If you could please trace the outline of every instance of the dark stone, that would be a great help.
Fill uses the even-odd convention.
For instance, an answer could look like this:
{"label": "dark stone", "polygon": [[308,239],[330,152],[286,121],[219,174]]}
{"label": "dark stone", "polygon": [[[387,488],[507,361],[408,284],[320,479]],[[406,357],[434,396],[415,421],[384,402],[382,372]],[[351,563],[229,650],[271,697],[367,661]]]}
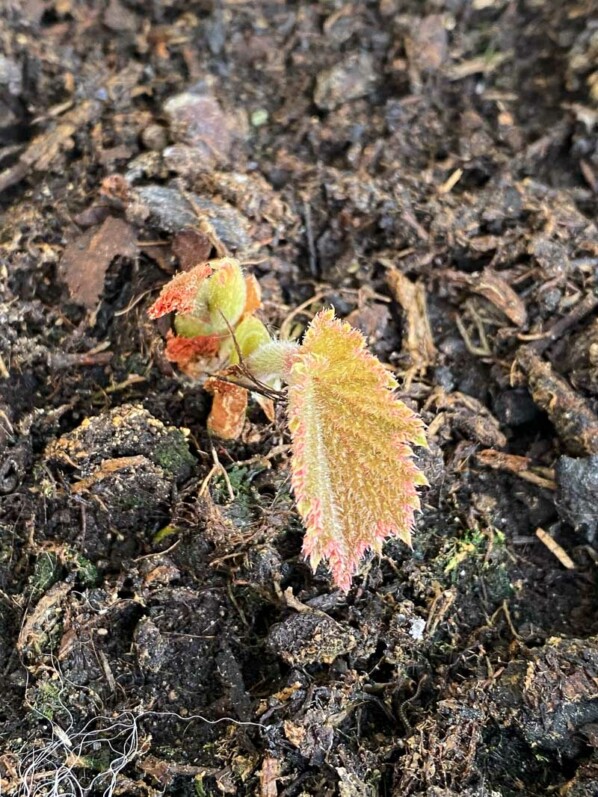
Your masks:
{"label": "dark stone", "polygon": [[537,408],[527,390],[523,389],[513,389],[501,392],[494,403],[494,413],[502,424],[516,427],[528,423],[536,418],[538,414]]}
{"label": "dark stone", "polygon": [[563,456],[558,460],[555,471],[557,488],[556,503],[557,509],[561,518],[572,526],[586,538],[589,543],[593,543],[596,538],[596,533],[598,526],[598,454],[584,458],[577,459]]}

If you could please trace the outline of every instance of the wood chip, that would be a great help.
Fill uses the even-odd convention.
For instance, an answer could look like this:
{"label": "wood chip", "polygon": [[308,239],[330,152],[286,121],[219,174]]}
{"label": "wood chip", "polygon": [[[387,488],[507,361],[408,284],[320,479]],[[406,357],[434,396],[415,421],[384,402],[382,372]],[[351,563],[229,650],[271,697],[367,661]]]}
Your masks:
{"label": "wood chip", "polygon": [[502,53],[496,52],[491,57],[485,56],[479,56],[455,65],[446,70],[446,74],[449,79],[453,81],[461,80],[476,74],[488,74],[495,70],[503,63],[513,58],[513,51],[506,51]]}
{"label": "wood chip", "polygon": [[554,471],[547,468],[533,468],[531,460],[527,457],[510,454],[492,449],[486,449],[477,453],[476,458],[478,462],[484,466],[510,473],[538,486],[552,491],[556,491],[556,483],[554,479]]}
{"label": "wood chip", "polygon": [[463,175],[463,169],[457,168],[447,179],[444,183],[439,186],[438,191],[439,194],[445,194],[449,193],[452,189],[459,181]]}
{"label": "wood chip", "polygon": [[84,492],[90,489],[93,485],[116,472],[130,468],[137,469],[148,462],[147,458],[141,454],[136,456],[128,456],[104,460],[93,474],[77,482],[72,485],[72,492],[76,494]]}
{"label": "wood chip", "polygon": [[280,762],[275,758],[271,756],[266,756],[263,761],[260,773],[260,797],[277,797],[278,793],[277,784],[280,774]]}

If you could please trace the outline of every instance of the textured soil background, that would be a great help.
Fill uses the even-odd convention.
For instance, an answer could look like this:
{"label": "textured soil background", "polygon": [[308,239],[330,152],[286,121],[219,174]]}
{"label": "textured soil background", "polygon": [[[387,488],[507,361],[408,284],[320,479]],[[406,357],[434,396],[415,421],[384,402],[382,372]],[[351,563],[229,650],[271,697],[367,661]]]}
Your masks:
{"label": "textured soil background", "polygon": [[[397,0],[247,3],[242,0],[0,0],[0,739],[0,793],[8,795],[312,795],[428,797],[598,794],[598,635],[595,546],[598,523],[598,235],[593,222],[598,203],[598,29],[592,0]],[[300,555],[302,532],[289,489],[287,437],[254,406],[239,442],[222,445],[205,434],[209,395],[175,373],[163,355],[165,325],[147,322],[146,309],[171,274],[226,248],[260,279],[265,321],[297,336],[320,307],[328,303],[368,335],[372,349],[401,376],[404,400],[420,410],[429,428],[430,450],[419,453],[429,481],[412,551],[393,541],[364,567],[347,597],[334,590],[323,566],[313,575]]]}

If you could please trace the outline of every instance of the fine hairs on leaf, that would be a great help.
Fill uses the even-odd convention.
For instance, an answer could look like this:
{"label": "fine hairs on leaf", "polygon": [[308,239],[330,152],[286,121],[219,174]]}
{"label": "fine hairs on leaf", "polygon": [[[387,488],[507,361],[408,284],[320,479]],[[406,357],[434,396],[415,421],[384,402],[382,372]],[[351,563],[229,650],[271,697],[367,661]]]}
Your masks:
{"label": "fine hairs on leaf", "polygon": [[[184,372],[195,377],[207,372],[212,374],[206,386],[215,398],[208,429],[214,434],[231,439],[238,435],[243,427],[248,382],[267,389],[253,394],[267,414],[272,411],[272,400],[286,383],[288,403],[288,426],[292,440],[291,474],[297,507],[306,527],[303,550],[314,571],[322,560],[328,563],[335,586],[347,592],[367,550],[380,552],[384,540],[394,535],[410,546],[415,513],[421,507],[416,489],[428,482],[413,460],[412,446],[426,446],[423,423],[418,415],[395,397],[397,381],[367,349],[363,334],[335,317],[332,309],[319,312],[311,322],[301,344],[275,340],[254,313],[259,307],[259,287],[243,275],[239,262],[231,258],[204,263],[186,274],[176,276],[164,289],[149,313],[152,318],[174,311],[176,336],[169,338],[170,351],[185,352],[176,361]],[[244,384],[235,383],[235,375],[245,377]]]}
{"label": "fine hairs on leaf", "polygon": [[314,318],[287,374],[289,427],[293,440],[292,483],[298,509],[307,527],[303,550],[315,570],[322,559],[328,560],[335,584],[346,591],[366,550],[381,551],[382,541],[394,534],[410,546],[415,511],[420,508],[416,487],[427,482],[412,460],[410,444],[425,445],[422,421],[391,393],[397,383],[377,359],[367,351],[362,333],[334,318],[334,311],[322,311]]}

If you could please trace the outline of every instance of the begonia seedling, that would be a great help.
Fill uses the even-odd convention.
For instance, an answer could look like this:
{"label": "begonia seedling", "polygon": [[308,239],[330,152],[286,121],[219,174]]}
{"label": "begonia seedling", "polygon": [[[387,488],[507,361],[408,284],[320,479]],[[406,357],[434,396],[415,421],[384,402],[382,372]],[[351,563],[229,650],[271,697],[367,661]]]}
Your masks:
{"label": "begonia seedling", "polygon": [[[152,319],[174,310],[174,333],[167,340],[166,355],[194,378],[208,372],[212,374],[205,385],[215,398],[208,423],[211,433],[230,439],[241,434],[247,403],[247,388],[235,382],[234,375],[241,371],[258,385],[276,390],[286,383],[288,426],[292,441],[291,472],[296,505],[307,529],[302,550],[315,570],[322,559],[328,562],[335,585],[347,592],[366,550],[380,551],[384,540],[395,535],[410,546],[415,512],[421,507],[416,489],[427,481],[412,459],[412,445],[425,446],[424,426],[419,416],[393,395],[398,382],[368,350],[362,333],[336,318],[332,310],[323,310],[312,320],[301,344],[274,339],[255,313],[259,306],[259,288],[254,278],[244,276],[239,263],[230,257],[202,264],[170,281],[150,310]],[[263,406],[271,417],[271,398],[256,393]]]}

